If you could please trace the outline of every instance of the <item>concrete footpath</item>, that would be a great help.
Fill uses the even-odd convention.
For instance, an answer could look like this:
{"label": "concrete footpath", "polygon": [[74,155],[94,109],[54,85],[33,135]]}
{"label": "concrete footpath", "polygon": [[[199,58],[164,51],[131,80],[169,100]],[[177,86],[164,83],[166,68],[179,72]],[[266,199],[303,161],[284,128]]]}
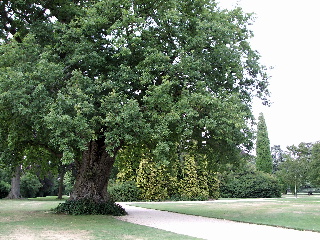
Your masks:
{"label": "concrete footpath", "polygon": [[224,239],[228,240],[230,239],[245,240],[270,239],[275,240],[282,239],[299,240],[303,239],[310,240],[320,240],[320,233],[308,231],[300,231],[289,229],[268,226],[236,222],[225,220],[181,214],[143,208],[131,206],[126,203],[118,203],[125,208],[128,213],[126,216],[116,217],[120,220],[151,227],[202,239]]}

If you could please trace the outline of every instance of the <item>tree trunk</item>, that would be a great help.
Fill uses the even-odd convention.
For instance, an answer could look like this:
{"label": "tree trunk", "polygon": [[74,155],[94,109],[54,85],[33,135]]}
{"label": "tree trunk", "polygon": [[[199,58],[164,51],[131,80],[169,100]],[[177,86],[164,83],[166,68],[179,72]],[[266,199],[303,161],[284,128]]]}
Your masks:
{"label": "tree trunk", "polygon": [[83,153],[82,160],[78,169],[76,180],[73,191],[70,196],[70,200],[90,199],[96,202],[105,202],[108,200],[107,191],[107,186],[110,175],[115,159],[115,155],[118,150],[119,149],[115,150],[113,156],[106,152],[106,147],[103,139],[100,139],[92,141],[88,144],[88,149]]}
{"label": "tree trunk", "polygon": [[66,171],[66,167],[63,165],[62,164],[59,168],[59,177],[58,192],[58,199],[62,199],[63,191],[63,182]]}
{"label": "tree trunk", "polygon": [[20,187],[21,168],[21,167],[22,166],[18,165],[15,170],[15,172],[11,180],[11,189],[7,197],[9,199],[19,199],[21,198]]}

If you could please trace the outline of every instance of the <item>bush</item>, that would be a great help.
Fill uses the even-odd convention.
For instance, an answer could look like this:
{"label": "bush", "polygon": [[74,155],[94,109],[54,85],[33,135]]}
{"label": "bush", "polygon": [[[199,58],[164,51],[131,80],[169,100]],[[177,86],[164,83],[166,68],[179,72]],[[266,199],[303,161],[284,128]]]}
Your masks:
{"label": "bush", "polygon": [[215,176],[217,174],[214,174],[210,173],[208,177],[208,183],[209,193],[209,197],[212,199],[218,199],[220,195],[220,183],[219,179]]}
{"label": "bush", "polygon": [[6,198],[9,193],[11,187],[10,184],[10,178],[8,172],[3,169],[0,169],[0,198]]}
{"label": "bush", "polygon": [[1,181],[0,179],[0,198],[4,198],[8,196],[10,189],[10,184],[4,181]]}
{"label": "bush", "polygon": [[221,197],[228,198],[268,198],[281,197],[281,186],[277,178],[269,174],[258,171],[252,169],[248,169],[237,172],[233,172],[228,174],[222,178],[220,188],[220,193]]}
{"label": "bush", "polygon": [[21,179],[20,187],[21,195],[26,198],[32,198],[37,197],[37,195],[39,192],[39,190],[42,186],[37,176],[31,173],[28,172],[22,176]]}
{"label": "bush", "polygon": [[115,201],[122,202],[126,202],[139,201],[140,199],[141,191],[137,186],[135,182],[131,181],[127,181],[127,182],[114,183],[110,183],[110,185],[108,188],[108,192],[111,198]]}
{"label": "bush", "polygon": [[114,201],[102,202],[98,203],[92,200],[88,199],[83,199],[79,200],[69,200],[64,203],[60,203],[56,208],[52,209],[53,212],[58,214],[79,215],[108,215],[119,216],[124,215],[126,214],[125,209],[120,206],[120,205],[113,202]]}
{"label": "bush", "polygon": [[63,182],[64,186],[64,194],[68,195],[72,192],[75,180],[75,176],[73,176],[72,171],[69,171],[65,174]]}
{"label": "bush", "polygon": [[141,197],[146,201],[160,201],[168,199],[168,180],[169,176],[166,170],[166,166],[155,162],[151,159],[142,159],[139,165],[139,168],[137,172],[137,185],[141,192]]}
{"label": "bush", "polygon": [[[182,169],[183,176],[181,180],[180,179],[179,192],[178,190],[180,197],[181,195],[181,200],[204,200],[208,199],[209,195],[209,192],[207,182],[207,176],[204,174],[202,174],[202,178],[200,177],[199,179],[199,175],[197,170],[197,166],[195,160],[193,156],[186,155],[184,160],[184,165]],[[201,179],[202,181],[199,180]]]}

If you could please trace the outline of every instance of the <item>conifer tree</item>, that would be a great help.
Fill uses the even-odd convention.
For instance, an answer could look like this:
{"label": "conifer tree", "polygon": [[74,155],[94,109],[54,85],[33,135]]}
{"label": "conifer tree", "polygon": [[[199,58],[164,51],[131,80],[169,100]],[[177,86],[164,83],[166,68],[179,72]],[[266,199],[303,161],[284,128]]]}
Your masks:
{"label": "conifer tree", "polygon": [[260,113],[258,120],[257,136],[256,149],[256,166],[257,170],[262,171],[266,173],[272,173],[272,166],[273,168],[270,146],[270,142],[269,140],[267,128],[263,113]]}
{"label": "conifer tree", "polygon": [[168,176],[166,172],[165,166],[161,164],[156,164],[154,160],[149,158],[145,158],[141,160],[137,174],[137,180],[136,180],[138,188],[140,188],[142,192],[142,199],[150,201],[160,201],[168,198],[167,184],[168,186],[167,180]]}
{"label": "conifer tree", "polygon": [[182,198],[186,200],[192,200],[202,195],[208,195],[208,192],[203,194],[202,193],[201,189],[199,186],[199,182],[197,170],[197,166],[195,161],[194,156],[187,154],[184,158],[184,165],[182,169],[183,177],[180,181],[180,187],[179,191]]}

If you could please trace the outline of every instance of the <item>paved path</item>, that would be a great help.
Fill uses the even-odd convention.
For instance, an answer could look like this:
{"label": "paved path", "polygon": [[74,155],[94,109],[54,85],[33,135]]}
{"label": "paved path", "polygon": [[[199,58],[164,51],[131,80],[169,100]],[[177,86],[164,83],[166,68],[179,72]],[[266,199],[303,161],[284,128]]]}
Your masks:
{"label": "paved path", "polygon": [[320,233],[305,231],[300,231],[289,229],[280,228],[268,226],[236,222],[225,220],[194,216],[155,210],[131,206],[124,203],[119,203],[125,208],[128,213],[126,216],[117,217],[118,219],[137,224],[156,228],[201,239],[221,239],[230,240],[228,239],[237,240],[255,240],[260,239],[279,240],[277,239],[286,240],[299,240],[303,239],[308,240],[320,240]]}

